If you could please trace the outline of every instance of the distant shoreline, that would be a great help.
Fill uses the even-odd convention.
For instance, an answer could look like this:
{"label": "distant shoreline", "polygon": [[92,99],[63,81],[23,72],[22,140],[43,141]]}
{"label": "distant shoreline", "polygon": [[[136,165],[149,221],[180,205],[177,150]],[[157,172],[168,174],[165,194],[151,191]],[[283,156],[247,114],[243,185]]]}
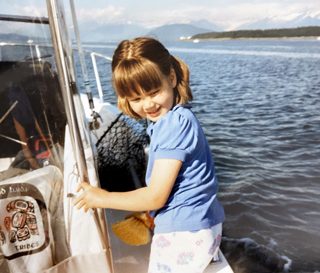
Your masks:
{"label": "distant shoreline", "polygon": [[233,38],[229,37],[223,38],[198,38],[192,39],[194,38],[186,39],[180,39],[175,41],[191,42],[194,42],[194,40],[205,41],[216,41],[235,40],[278,40],[287,40],[302,39],[300,40],[307,39],[312,39],[317,40],[320,36],[300,36],[296,37],[245,37]]}
{"label": "distant shoreline", "polygon": [[191,36],[189,40],[226,40],[243,39],[241,40],[250,39],[317,39],[320,35],[320,26],[310,26],[308,27],[291,28],[277,29],[273,29],[259,30],[261,29],[253,30],[241,30],[218,32],[213,32],[201,33]]}

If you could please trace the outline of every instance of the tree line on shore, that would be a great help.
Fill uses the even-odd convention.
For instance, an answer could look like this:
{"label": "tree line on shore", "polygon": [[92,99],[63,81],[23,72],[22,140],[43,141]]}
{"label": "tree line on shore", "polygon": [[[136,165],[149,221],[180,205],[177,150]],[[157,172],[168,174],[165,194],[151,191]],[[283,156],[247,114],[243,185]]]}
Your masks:
{"label": "tree line on shore", "polygon": [[192,39],[230,39],[253,38],[282,38],[289,37],[287,38],[298,37],[320,37],[320,26],[311,26],[309,27],[290,28],[278,29],[254,30],[240,30],[234,31],[214,32],[202,33],[192,36]]}

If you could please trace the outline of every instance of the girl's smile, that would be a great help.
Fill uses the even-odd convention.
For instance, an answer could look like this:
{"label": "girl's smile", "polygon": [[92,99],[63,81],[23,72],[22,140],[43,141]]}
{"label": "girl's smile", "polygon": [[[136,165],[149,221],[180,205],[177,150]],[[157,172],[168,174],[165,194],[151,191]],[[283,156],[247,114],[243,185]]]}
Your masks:
{"label": "girl's smile", "polygon": [[162,86],[159,87],[148,92],[141,91],[141,94],[135,94],[128,99],[130,105],[133,111],[143,118],[146,118],[154,122],[158,121],[160,118],[166,114],[172,109],[174,101],[174,94],[173,89],[176,85],[176,76],[174,71],[172,70],[171,74],[167,77],[164,77],[162,81]]}
{"label": "girl's smile", "polygon": [[160,106],[158,109],[152,112],[148,112],[146,113],[150,116],[157,116],[160,112]]}

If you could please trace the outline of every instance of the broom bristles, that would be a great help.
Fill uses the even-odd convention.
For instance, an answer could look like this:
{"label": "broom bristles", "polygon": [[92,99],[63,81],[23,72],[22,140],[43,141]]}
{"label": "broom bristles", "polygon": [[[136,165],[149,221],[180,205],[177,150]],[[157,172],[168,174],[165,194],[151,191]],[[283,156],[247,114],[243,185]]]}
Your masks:
{"label": "broom bristles", "polygon": [[123,241],[128,244],[137,246],[140,245],[147,244],[150,240],[149,230],[148,227],[144,221],[144,216],[140,214],[133,214],[131,215],[126,217],[126,219],[122,221],[117,222],[117,223],[112,225],[111,227],[116,236]]}

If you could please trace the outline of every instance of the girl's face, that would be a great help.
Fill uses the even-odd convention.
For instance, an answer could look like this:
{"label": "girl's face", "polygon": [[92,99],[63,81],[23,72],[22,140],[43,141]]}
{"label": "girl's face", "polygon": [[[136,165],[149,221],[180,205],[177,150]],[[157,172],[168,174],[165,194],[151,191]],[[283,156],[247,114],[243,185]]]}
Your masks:
{"label": "girl's face", "polygon": [[166,114],[172,109],[174,101],[174,94],[173,89],[176,85],[176,75],[173,69],[168,77],[164,77],[162,81],[162,85],[158,88],[150,90],[148,93],[142,92],[138,95],[132,92],[133,96],[128,98],[129,103],[133,111],[143,118],[146,118],[154,122],[158,121],[160,118]]}

